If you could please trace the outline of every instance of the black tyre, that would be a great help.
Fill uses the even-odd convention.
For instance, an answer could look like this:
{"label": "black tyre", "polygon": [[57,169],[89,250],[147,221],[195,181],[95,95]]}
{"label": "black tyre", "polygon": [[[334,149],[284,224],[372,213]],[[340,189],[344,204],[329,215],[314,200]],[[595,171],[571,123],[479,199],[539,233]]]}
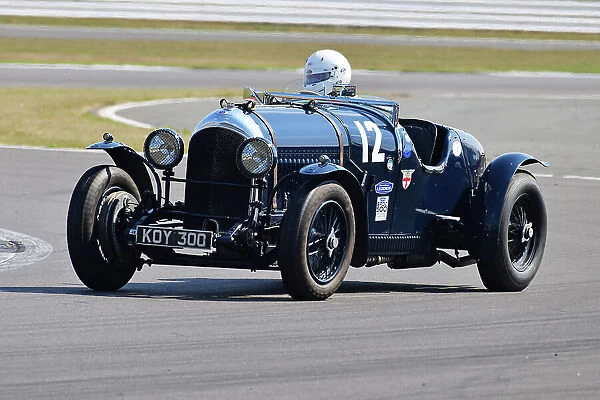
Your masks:
{"label": "black tyre", "polygon": [[126,243],[126,227],[125,214],[132,211],[139,204],[140,198],[139,190],[130,176],[120,168],[109,166],[96,166],[85,172],[78,182],[72,194],[67,217],[67,239],[69,253],[74,270],[81,281],[88,287],[95,290],[108,291],[120,289],[130,280],[136,269],[136,263],[140,255]]}
{"label": "black tyre", "polygon": [[300,300],[323,300],[332,295],[340,286],[348,270],[352,256],[355,240],[355,223],[352,203],[346,191],[337,183],[326,183],[312,189],[291,204],[282,222],[279,249],[279,264],[283,282],[289,294],[294,298]]}
{"label": "black tyre", "polygon": [[494,253],[484,256],[477,265],[484,286],[493,291],[520,291],[526,288],[534,278],[541,264],[546,241],[547,223],[547,218],[545,205],[541,191],[535,179],[527,173],[517,173],[512,179],[505,196],[503,208],[501,214],[496,248]]}

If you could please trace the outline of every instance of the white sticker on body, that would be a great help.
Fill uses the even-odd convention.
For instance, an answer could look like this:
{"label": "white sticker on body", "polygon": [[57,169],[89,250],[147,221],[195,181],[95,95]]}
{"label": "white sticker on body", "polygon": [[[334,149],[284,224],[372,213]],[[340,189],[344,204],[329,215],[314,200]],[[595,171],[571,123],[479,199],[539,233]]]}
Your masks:
{"label": "white sticker on body", "polygon": [[460,141],[461,140],[457,140],[453,142],[452,149],[454,156],[459,157],[462,152],[462,147]]}
{"label": "white sticker on body", "polygon": [[388,206],[389,200],[389,196],[379,196],[381,197],[377,197],[376,210],[375,217],[375,221],[383,221],[387,220]]}

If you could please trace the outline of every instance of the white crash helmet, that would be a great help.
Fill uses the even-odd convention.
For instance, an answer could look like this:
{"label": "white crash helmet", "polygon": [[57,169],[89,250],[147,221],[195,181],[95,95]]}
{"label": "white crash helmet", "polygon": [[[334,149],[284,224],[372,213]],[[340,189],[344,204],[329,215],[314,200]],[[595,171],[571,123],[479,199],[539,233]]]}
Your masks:
{"label": "white crash helmet", "polygon": [[327,95],[331,93],[334,85],[343,84],[341,85],[349,84],[351,79],[351,68],[347,59],[340,53],[336,51],[327,49],[318,51],[309,56],[305,64],[304,77],[304,89],[310,91],[316,92],[323,95]]}

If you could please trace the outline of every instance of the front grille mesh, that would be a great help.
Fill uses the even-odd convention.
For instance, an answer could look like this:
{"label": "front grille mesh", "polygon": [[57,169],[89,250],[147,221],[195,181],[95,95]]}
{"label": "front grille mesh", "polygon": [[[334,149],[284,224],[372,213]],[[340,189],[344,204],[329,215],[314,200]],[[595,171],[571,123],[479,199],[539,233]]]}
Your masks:
{"label": "front grille mesh", "polygon": [[[339,148],[323,147],[286,147],[284,148],[278,148],[278,176],[279,180],[292,172],[300,170],[303,166],[315,163],[317,163],[320,155],[327,155],[332,163],[340,164],[339,156],[340,156]],[[282,184],[278,190],[277,199],[278,208],[283,208],[285,192],[292,195],[297,187],[297,181],[292,180]],[[291,202],[291,196],[287,199]]]}
{"label": "front grille mesh", "polygon": [[280,177],[281,177],[288,173],[299,169],[303,166],[314,163],[317,163],[320,155],[327,155],[332,163],[336,164],[340,163],[339,157],[340,155],[339,148],[321,147],[288,147],[284,148],[278,148],[278,167],[280,171]]}
{"label": "front grille mesh", "polygon": [[[187,180],[207,181],[212,183],[187,183],[185,190],[185,208],[187,212],[206,214],[213,216],[224,216],[243,220],[247,215],[250,189],[223,185],[211,184],[217,182],[249,185],[251,180],[240,173],[236,164],[236,151],[245,138],[235,132],[220,128],[210,128],[194,135],[190,141],[188,156]],[[191,217],[184,221],[188,227],[201,228],[204,218]],[[214,218],[219,222],[221,232],[230,228],[234,221],[224,218]]]}

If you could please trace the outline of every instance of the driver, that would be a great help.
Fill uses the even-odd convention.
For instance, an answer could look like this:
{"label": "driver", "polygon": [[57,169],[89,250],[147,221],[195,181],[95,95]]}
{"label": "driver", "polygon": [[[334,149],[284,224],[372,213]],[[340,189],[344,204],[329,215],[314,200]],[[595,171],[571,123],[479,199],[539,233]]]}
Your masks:
{"label": "driver", "polygon": [[309,56],[306,62],[304,72],[304,90],[311,91],[323,95],[328,95],[332,93],[334,85],[346,85],[350,83],[351,77],[351,68],[347,59],[340,53],[333,50],[325,49],[316,52]]}

